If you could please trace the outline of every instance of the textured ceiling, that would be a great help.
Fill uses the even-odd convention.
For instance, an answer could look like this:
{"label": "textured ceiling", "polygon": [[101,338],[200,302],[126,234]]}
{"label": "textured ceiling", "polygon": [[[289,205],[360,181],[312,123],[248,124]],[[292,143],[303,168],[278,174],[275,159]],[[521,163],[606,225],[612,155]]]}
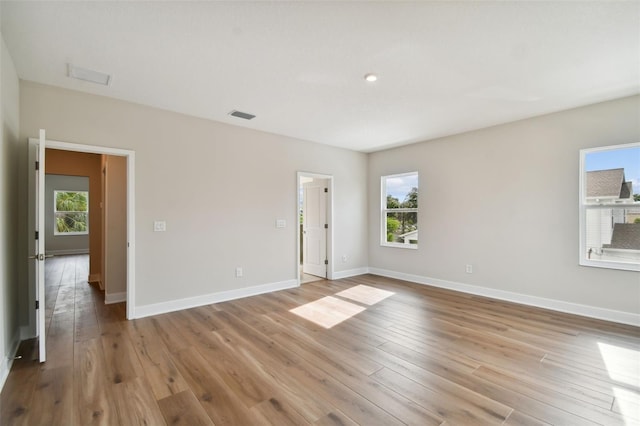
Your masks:
{"label": "textured ceiling", "polygon": [[[1,30],[21,79],[112,97],[218,121],[366,152],[430,139],[634,94],[640,92],[640,2],[191,2],[1,2]],[[68,63],[113,75],[111,86],[104,87],[66,77]],[[227,114],[234,109],[257,115],[249,122]],[[370,71],[379,75],[378,83],[366,83],[363,76]]]}

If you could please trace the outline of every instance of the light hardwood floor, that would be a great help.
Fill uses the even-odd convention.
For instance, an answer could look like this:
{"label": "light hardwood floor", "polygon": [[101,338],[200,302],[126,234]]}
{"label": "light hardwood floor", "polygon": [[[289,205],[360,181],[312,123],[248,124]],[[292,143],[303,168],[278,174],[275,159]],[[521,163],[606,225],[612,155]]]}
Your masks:
{"label": "light hardwood floor", "polygon": [[[0,397],[1,425],[44,425],[263,425],[403,425],[498,425],[628,425],[640,423],[640,329],[367,275],[349,279],[311,283],[295,289],[126,322],[124,304],[104,306],[101,293],[86,283],[86,256],[48,260],[48,361],[42,365],[28,359],[16,361]],[[25,356],[30,350],[27,344],[23,348]]]}

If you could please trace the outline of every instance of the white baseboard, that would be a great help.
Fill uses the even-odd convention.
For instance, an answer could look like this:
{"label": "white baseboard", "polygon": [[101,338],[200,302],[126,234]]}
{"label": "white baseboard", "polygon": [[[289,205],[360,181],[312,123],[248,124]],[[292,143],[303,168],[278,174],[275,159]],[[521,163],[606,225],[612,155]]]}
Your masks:
{"label": "white baseboard", "polygon": [[227,301],[291,288],[299,287],[296,279],[279,282],[225,291],[165,302],[140,306],[135,307],[132,319],[139,318],[171,312],[205,305]]}
{"label": "white baseboard", "polygon": [[126,302],[127,294],[127,292],[121,292],[117,293],[113,293],[109,294],[105,293],[105,304],[111,304],[123,302]]}
{"label": "white baseboard", "polygon": [[71,255],[90,254],[89,249],[61,249],[57,250],[46,250],[47,254],[51,254],[56,256]]}
{"label": "white baseboard", "polygon": [[352,277],[369,273],[369,268],[365,267],[361,267],[363,268],[358,268],[349,270],[333,272],[333,276],[329,278],[334,280]]}
{"label": "white baseboard", "polygon": [[104,291],[105,290],[104,285],[101,279],[101,273],[94,273],[89,275],[87,281],[90,283],[97,283],[100,289],[100,290]]}
{"label": "white baseboard", "polygon": [[539,307],[556,311],[567,313],[636,326],[640,326],[640,314],[619,311],[586,305],[511,292],[432,278],[376,268],[369,268],[369,273],[381,276],[398,279],[415,283],[453,290],[471,294],[533,306]]}
{"label": "white baseboard", "polygon": [[5,383],[10,371],[20,343],[19,335],[20,335],[19,329],[11,340],[11,346],[8,352],[6,357],[0,362],[0,391],[1,391]]}

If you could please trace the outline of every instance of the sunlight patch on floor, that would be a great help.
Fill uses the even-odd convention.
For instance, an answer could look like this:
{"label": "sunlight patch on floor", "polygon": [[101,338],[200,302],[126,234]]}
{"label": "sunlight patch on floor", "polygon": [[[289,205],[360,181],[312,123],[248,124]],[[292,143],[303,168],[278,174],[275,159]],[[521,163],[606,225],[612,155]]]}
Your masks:
{"label": "sunlight patch on floor", "polygon": [[364,285],[358,285],[335,294],[338,296],[371,306],[395,294],[394,292],[384,290]]}
{"label": "sunlight patch on floor", "polygon": [[618,387],[613,387],[615,399],[612,409],[615,412],[622,415],[626,423],[631,424],[636,424],[640,423],[640,393],[634,392],[630,390]]}
{"label": "sunlight patch on floor", "polygon": [[[365,310],[366,307],[338,298],[331,296],[326,296],[321,299],[305,304],[289,311],[301,317],[328,329],[344,321]],[[352,300],[361,304],[371,306],[395,294],[396,293],[364,285],[358,285],[337,293],[334,295],[343,298]]]}
{"label": "sunlight patch on floor", "polygon": [[364,307],[330,296],[326,296],[318,300],[306,304],[290,310],[290,312],[328,329],[365,310]]}
{"label": "sunlight patch on floor", "polygon": [[627,425],[632,425],[640,424],[640,350],[632,349],[600,342],[597,343],[608,374],[611,379],[627,387],[616,386],[612,386],[614,396],[613,411],[621,415]]}
{"label": "sunlight patch on floor", "polygon": [[624,384],[632,386],[640,390],[640,351],[604,343],[598,342],[599,349],[607,371],[611,379]]}

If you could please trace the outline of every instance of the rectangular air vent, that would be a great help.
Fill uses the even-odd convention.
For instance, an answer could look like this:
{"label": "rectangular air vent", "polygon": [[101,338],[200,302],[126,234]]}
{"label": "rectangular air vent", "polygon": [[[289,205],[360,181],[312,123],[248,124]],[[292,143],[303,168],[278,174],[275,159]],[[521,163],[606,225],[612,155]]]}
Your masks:
{"label": "rectangular air vent", "polygon": [[229,115],[240,118],[248,120],[255,118],[255,115],[239,111],[234,110],[230,112]]}
{"label": "rectangular air vent", "polygon": [[81,80],[103,85],[108,86],[111,81],[111,76],[107,74],[100,72],[87,69],[68,64],[68,73],[69,77],[74,78]]}

